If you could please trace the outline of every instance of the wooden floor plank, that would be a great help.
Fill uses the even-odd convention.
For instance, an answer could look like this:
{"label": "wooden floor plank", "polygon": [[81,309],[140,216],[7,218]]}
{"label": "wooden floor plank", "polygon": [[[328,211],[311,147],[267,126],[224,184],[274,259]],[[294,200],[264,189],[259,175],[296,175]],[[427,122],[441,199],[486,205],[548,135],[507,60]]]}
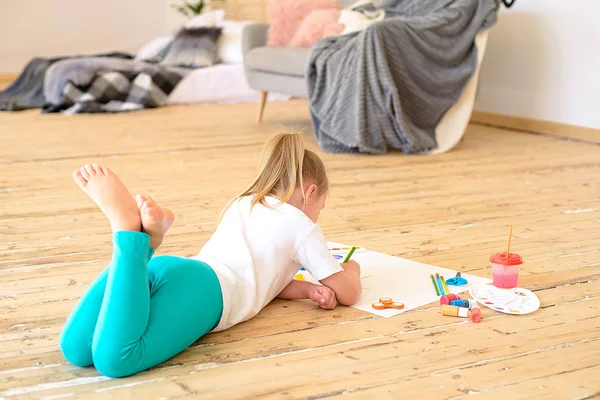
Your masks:
{"label": "wooden floor plank", "polygon": [[[170,397],[170,389],[184,385],[191,394],[197,394],[204,398],[221,398],[225,392],[228,398],[275,398],[288,395],[292,398],[301,398],[339,392],[363,384],[369,386],[388,382],[391,370],[397,378],[434,373],[439,370],[462,368],[474,363],[486,363],[501,357],[520,357],[529,352],[537,352],[544,348],[562,346],[569,346],[588,339],[586,331],[600,328],[597,307],[600,298],[573,315],[568,308],[543,310],[537,320],[524,318],[512,323],[512,330],[507,334],[501,330],[509,317],[505,315],[490,319],[485,329],[477,329],[480,345],[465,345],[464,337],[474,330],[472,324],[458,324],[394,336],[375,337],[368,340],[357,340],[325,345],[307,350],[286,352],[275,356],[264,356],[243,360],[227,359],[215,363],[211,362],[162,370],[152,375],[155,379],[165,377],[162,381],[139,385],[135,390],[140,396],[162,387]],[[87,390],[91,391],[116,385],[114,381],[90,383]],[[307,385],[302,383],[317,379],[322,385]],[[537,339],[541,336],[545,338],[545,346],[540,347]],[[235,381],[228,379],[233,375],[240,378]],[[186,373],[175,373],[182,368]]]}
{"label": "wooden floor plank", "polygon": [[509,316],[485,309],[481,325],[439,315],[439,307],[432,304],[387,320],[343,306],[332,312],[319,310],[309,302],[274,302],[252,320],[224,332],[206,336],[177,357],[150,371],[123,380],[106,380],[93,369],[81,369],[68,364],[60,354],[57,334],[81,293],[107,263],[111,254],[109,226],[102,215],[71,181],[70,172],[87,161],[107,162],[135,192],[148,193],[175,210],[177,219],[160,254],[194,255],[211,235],[222,207],[254,178],[262,143],[285,122],[310,126],[305,101],[270,104],[264,124],[254,125],[254,104],[171,107],[128,114],[65,116],[29,112],[0,114],[0,320],[0,398],[78,397],[109,398],[397,398],[398,392],[409,398],[461,398],[476,394],[485,398],[585,398],[599,395],[598,381],[589,378],[598,372],[600,308],[600,146],[473,125],[454,152],[432,156],[407,156],[394,152],[380,156],[322,154],[307,129],[307,146],[320,154],[327,165],[332,189],[320,223],[327,238],[418,261],[490,277],[489,254],[505,249],[509,224],[515,227],[512,247],[525,258],[519,284],[536,291],[543,307],[531,316]]}
{"label": "wooden floor plank", "polygon": [[[332,345],[364,340],[367,336],[360,332],[371,332],[369,337],[373,340],[385,337],[399,337],[418,354],[428,350],[432,342],[430,338],[441,338],[450,335],[452,340],[444,342],[449,349],[455,346],[451,343],[455,339],[459,340],[468,331],[485,326],[469,324],[464,325],[462,320],[451,318],[440,318],[438,307],[429,307],[415,314],[401,327],[379,318],[375,321],[362,320],[356,322],[354,327],[350,332],[342,323],[324,324],[315,324],[309,335],[297,330],[282,329],[278,337],[274,331],[269,337],[244,329],[245,323],[231,330],[236,333],[241,330],[246,333],[223,344],[221,335],[211,335],[199,346],[194,346],[168,364],[182,365],[177,370],[184,370],[188,373],[195,371],[194,365],[200,361],[212,368],[215,364],[232,365],[259,357],[284,356],[288,353],[297,354],[304,351],[312,351],[316,348],[326,348]],[[569,310],[573,302],[569,296],[575,291],[566,287],[549,289],[544,297],[546,301],[543,312],[538,313],[535,320],[522,319],[523,327],[507,332],[487,326],[483,333],[485,335],[491,334],[490,340],[499,335],[503,337],[517,334],[532,333],[538,335],[540,329],[545,329],[545,321],[551,321],[553,325],[562,325],[569,324],[568,331],[584,329],[580,321],[588,321],[590,312],[575,317]],[[484,309],[485,316],[496,324],[508,316]],[[600,298],[590,299],[585,292],[580,292],[575,301],[593,301],[587,304],[595,307]],[[52,376],[53,380],[67,380],[73,372],[70,368],[67,374],[59,370]],[[294,318],[288,319],[283,318],[280,325],[286,326],[290,323],[297,323]],[[160,368],[167,374],[172,374],[176,371],[168,366]],[[79,370],[87,377],[95,375],[93,370]],[[207,348],[211,338],[219,340],[211,343],[218,345]],[[440,325],[444,320],[451,321],[450,325]],[[25,372],[28,376],[35,371],[28,370]],[[598,324],[598,318],[593,318],[593,323]],[[597,292],[597,285],[590,290]],[[562,340],[567,334],[558,337]],[[413,355],[408,353],[402,357]],[[257,354],[256,349],[261,349]]]}
{"label": "wooden floor plank", "polygon": [[[553,377],[577,370],[592,371],[599,364],[590,355],[600,356],[600,348],[597,341],[583,341],[549,347],[532,352],[528,352],[477,363],[473,363],[449,370],[441,370],[428,374],[400,380],[389,376],[389,381],[382,385],[366,389],[350,389],[346,393],[330,397],[335,398],[352,399],[365,398],[382,399],[400,395],[406,398],[417,397],[423,392],[423,388],[428,388],[430,397],[458,399],[474,395],[483,395],[482,398],[505,398],[499,394],[506,390],[513,397],[526,399],[539,398],[540,393],[529,393],[525,396],[519,391],[513,395],[516,388],[522,390],[525,384],[547,379],[549,375]],[[598,385],[593,381],[588,381],[586,385],[579,384],[583,390],[564,394],[564,398],[576,397],[581,392],[590,393]],[[545,389],[544,384],[539,384],[537,389]]]}

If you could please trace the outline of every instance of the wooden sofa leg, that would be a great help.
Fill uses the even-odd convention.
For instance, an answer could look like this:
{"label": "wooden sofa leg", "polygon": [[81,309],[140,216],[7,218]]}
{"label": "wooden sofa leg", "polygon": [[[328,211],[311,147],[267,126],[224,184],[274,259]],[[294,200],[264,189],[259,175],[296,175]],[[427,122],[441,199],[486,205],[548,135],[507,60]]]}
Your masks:
{"label": "wooden sofa leg", "polygon": [[257,122],[259,125],[262,121],[264,110],[266,104],[266,100],[268,95],[268,92],[264,91],[260,91],[259,104],[258,112],[257,117]]}

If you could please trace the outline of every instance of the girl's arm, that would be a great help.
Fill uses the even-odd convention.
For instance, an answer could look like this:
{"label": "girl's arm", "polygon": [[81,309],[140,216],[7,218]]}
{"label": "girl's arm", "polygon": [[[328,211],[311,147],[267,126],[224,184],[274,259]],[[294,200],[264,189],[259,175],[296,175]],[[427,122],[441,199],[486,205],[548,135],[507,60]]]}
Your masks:
{"label": "girl's arm", "polygon": [[335,293],[338,302],[343,305],[350,306],[356,303],[360,297],[362,291],[362,287],[360,279],[360,268],[359,264],[352,260],[341,265],[344,271],[336,273],[320,281],[324,285],[332,289]]}
{"label": "girl's arm", "polygon": [[336,296],[333,290],[325,286],[317,285],[304,281],[293,279],[277,296],[278,299],[286,299],[290,300],[297,299],[309,299],[318,304],[321,308],[328,309],[334,309],[336,305]]}
{"label": "girl's arm", "polygon": [[335,294],[339,303],[348,306],[354,304],[360,297],[362,289],[360,279],[360,268],[359,264],[352,260],[346,263],[340,265],[331,254],[326,240],[318,225],[314,225],[310,232],[297,247],[294,256],[294,260],[304,267],[321,283],[332,290]]}
{"label": "girl's arm", "polygon": [[309,282],[293,279],[277,296],[278,299],[285,299],[289,300],[298,299],[308,299],[310,289],[313,284]]}

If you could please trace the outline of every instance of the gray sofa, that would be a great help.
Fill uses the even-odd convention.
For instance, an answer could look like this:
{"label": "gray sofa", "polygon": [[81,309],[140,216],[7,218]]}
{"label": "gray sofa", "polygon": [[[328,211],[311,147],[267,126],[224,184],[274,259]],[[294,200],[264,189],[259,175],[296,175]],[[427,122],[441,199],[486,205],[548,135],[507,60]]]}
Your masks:
{"label": "gray sofa", "polygon": [[257,123],[261,122],[268,92],[275,92],[303,98],[307,98],[307,86],[305,76],[311,48],[266,47],[269,24],[251,24],[244,28],[242,41],[245,72],[246,78],[250,87],[261,92],[260,96]]}
{"label": "gray sofa", "polygon": [[[305,77],[311,48],[270,47],[266,45],[269,25],[256,23],[246,26],[243,32],[242,42],[245,73],[249,86],[261,92],[257,117],[257,122],[261,123],[268,92],[275,92],[303,98],[307,97],[307,85]],[[349,7],[357,0],[337,0],[341,7]]]}

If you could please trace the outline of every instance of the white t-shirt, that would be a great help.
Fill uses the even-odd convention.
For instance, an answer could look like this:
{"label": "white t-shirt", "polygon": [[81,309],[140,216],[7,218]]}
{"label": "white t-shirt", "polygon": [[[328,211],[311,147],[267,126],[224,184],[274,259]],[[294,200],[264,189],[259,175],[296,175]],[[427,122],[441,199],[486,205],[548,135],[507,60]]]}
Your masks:
{"label": "white t-shirt", "polygon": [[318,225],[312,222],[302,211],[287,203],[277,204],[280,200],[271,196],[265,199],[273,208],[266,207],[258,203],[251,209],[252,196],[246,196],[234,202],[226,212],[215,232],[196,257],[192,257],[206,263],[212,267],[219,279],[223,296],[223,314],[219,324],[214,331],[221,331],[253,317],[282,291],[291,281],[302,266],[319,281],[343,270],[330,252],[323,234]]}

